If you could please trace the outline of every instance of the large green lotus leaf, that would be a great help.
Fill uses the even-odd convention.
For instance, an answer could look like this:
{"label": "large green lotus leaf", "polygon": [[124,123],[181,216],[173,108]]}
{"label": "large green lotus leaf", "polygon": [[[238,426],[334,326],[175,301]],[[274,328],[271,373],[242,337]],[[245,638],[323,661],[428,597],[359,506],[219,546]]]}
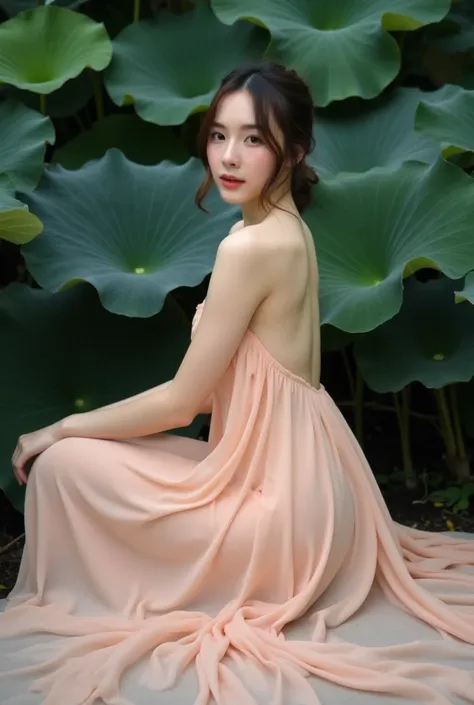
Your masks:
{"label": "large green lotus leaf", "polygon": [[359,113],[351,114],[347,109],[330,116],[323,115],[317,117],[314,127],[316,147],[313,153],[309,156],[308,161],[320,175],[325,177],[345,172],[364,172],[375,167],[396,167],[408,160],[416,160],[427,163],[432,163],[439,157],[439,143],[418,134],[414,131],[414,117],[418,103],[427,94],[417,89],[403,88],[388,93],[379,99],[366,103]]}
{"label": "large green lotus leaf", "polygon": [[260,0],[211,0],[212,7],[221,21],[230,24],[239,19],[247,19],[265,26],[272,33],[272,43],[266,54],[293,68],[309,83],[316,106],[327,106],[330,102],[353,96],[372,98],[380,93],[396,76],[400,68],[400,53],[396,41],[388,32],[393,30],[410,31],[442,19],[449,10],[450,0],[384,0],[368,0],[364,2],[340,0]]}
{"label": "large green lotus leaf", "polygon": [[468,91],[456,86],[447,85],[435,93],[432,98],[428,97],[421,101],[416,112],[415,125],[416,129],[425,136],[437,140],[442,146],[443,156],[446,158],[454,154],[466,151],[474,151],[474,91]]}
{"label": "large green lotus leaf", "polygon": [[15,189],[13,184],[6,175],[0,173],[0,238],[18,245],[21,245],[29,242],[42,232],[43,226],[39,218],[35,215],[29,212],[28,206],[15,198]]}
{"label": "large green lotus leaf", "polygon": [[347,332],[365,332],[373,329],[396,314],[401,306],[404,277],[425,266],[439,269],[452,279],[463,276],[474,267],[474,181],[459,168],[441,159],[429,166],[416,162],[407,162],[396,169],[373,169],[363,174],[352,174],[322,182],[316,187],[313,202],[305,213],[305,218],[312,230],[318,252],[321,278],[321,323],[330,323]]}
{"label": "large green lotus leaf", "polygon": [[112,55],[112,44],[103,25],[94,21],[82,14],[64,8],[48,5],[25,11],[0,25],[0,81],[40,94],[49,94],[56,90],[68,80],[77,76],[87,67],[101,72],[109,63]]}
{"label": "large green lotus leaf", "polygon": [[53,144],[55,139],[55,132],[54,127],[50,119],[28,108],[21,103],[7,101],[0,104],[0,172],[6,173],[18,191],[27,192],[35,188],[42,174],[46,142]]}
{"label": "large green lotus leaf", "polygon": [[[71,414],[90,410],[136,394],[172,378],[176,372],[189,344],[190,327],[169,302],[159,315],[146,319],[133,319],[109,313],[102,306],[94,289],[84,283],[63,293],[55,294],[13,283],[2,291],[0,298],[0,329],[3,335],[0,350],[0,367],[4,372],[0,389],[0,486],[19,509],[23,503],[24,489],[17,485],[12,474],[11,457],[19,435],[36,430]],[[199,416],[193,424],[179,431],[180,435],[197,437],[203,418]]]}
{"label": "large green lotus leaf", "polygon": [[77,169],[88,161],[103,157],[108,150],[115,147],[121,150],[129,160],[142,164],[150,165],[165,160],[182,163],[188,160],[189,156],[182,142],[169,127],[160,127],[144,121],[133,115],[110,115],[94,123],[91,129],[79,135],[54,152],[53,162],[58,163],[68,169]]}
{"label": "large green lotus leaf", "polygon": [[365,380],[372,389],[382,393],[399,391],[412,382],[418,381],[428,388],[440,388],[452,382],[467,382],[474,376],[474,308],[467,303],[455,304],[453,293],[456,283],[444,277],[423,283],[412,278],[406,281],[402,308],[394,318],[364,336],[358,336],[354,347],[356,359]]}
{"label": "large green lotus leaf", "polygon": [[105,74],[105,85],[110,96],[117,105],[133,102],[138,115],[147,121],[161,125],[181,125],[191,114],[206,110],[224,75],[241,63],[261,57],[268,43],[268,34],[263,30],[245,22],[228,27],[220,23],[208,7],[201,3],[193,10],[181,15],[162,12],[154,19],[132,24],[125,28],[113,41],[114,49],[113,59]]}
{"label": "large green lotus leaf", "polygon": [[56,4],[57,6],[66,7],[72,10],[76,9],[89,0],[43,0],[43,2],[40,0],[0,0],[0,7],[4,9],[7,14],[11,17],[25,10],[35,9],[39,5],[43,4],[45,5]]}
{"label": "large green lotus leaf", "polygon": [[48,291],[56,292],[81,280],[88,281],[97,289],[104,307],[112,312],[137,317],[149,317],[160,311],[168,293],[180,286],[197,286],[212,269],[218,245],[237,218],[237,208],[231,208],[221,200],[215,188],[209,195],[206,206],[212,215],[206,215],[195,206],[194,196],[204,176],[204,170],[199,160],[193,158],[183,165],[164,162],[154,166],[139,165],[127,160],[119,150],[108,150],[104,159],[89,162],[77,171],[67,171],[59,165],[48,169],[38,187],[27,199],[31,209],[44,221],[44,233],[39,238],[22,249],[29,270],[37,282]]}
{"label": "large green lotus leaf", "polygon": [[9,94],[15,101],[20,101],[32,109],[37,110],[44,110],[45,114],[51,117],[66,117],[74,115],[86,105],[93,95],[93,88],[91,71],[84,71],[78,76],[68,81],[57,90],[47,95],[42,95],[25,90],[19,89],[13,86],[9,86]]}

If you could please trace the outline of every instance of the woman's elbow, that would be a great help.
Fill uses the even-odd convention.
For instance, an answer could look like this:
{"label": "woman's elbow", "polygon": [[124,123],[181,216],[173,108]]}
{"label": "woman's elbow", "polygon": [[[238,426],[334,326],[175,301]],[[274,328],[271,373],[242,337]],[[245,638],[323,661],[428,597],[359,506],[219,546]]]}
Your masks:
{"label": "woman's elbow", "polygon": [[198,415],[204,415],[211,414],[213,406],[212,395],[210,395],[206,401],[198,405],[198,408],[188,409],[185,415],[188,421],[187,425],[191,424]]}
{"label": "woman's elbow", "polygon": [[208,398],[203,405],[201,411],[198,413],[205,414],[212,414],[213,404],[213,394],[211,394]]}
{"label": "woman's elbow", "polygon": [[173,415],[178,422],[184,426],[189,426],[199,414],[208,414],[212,413],[213,399],[213,394],[209,395],[208,399],[203,403],[194,404],[189,395],[179,394],[177,388],[173,389],[173,384],[169,388],[171,405],[173,409]]}

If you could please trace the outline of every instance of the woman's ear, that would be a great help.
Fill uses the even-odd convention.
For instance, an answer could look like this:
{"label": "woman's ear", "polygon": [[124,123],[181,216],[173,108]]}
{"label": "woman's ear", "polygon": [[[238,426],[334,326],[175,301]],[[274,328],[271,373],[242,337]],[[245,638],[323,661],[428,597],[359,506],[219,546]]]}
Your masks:
{"label": "woman's ear", "polygon": [[304,151],[304,150],[300,148],[298,151],[298,155],[297,158],[296,163],[299,164],[303,161],[305,156]]}
{"label": "woman's ear", "polygon": [[296,158],[290,159],[292,158],[288,158],[286,162],[286,167],[292,169],[296,167],[300,164],[301,164],[304,159],[305,155],[304,150],[300,148],[297,152]]}

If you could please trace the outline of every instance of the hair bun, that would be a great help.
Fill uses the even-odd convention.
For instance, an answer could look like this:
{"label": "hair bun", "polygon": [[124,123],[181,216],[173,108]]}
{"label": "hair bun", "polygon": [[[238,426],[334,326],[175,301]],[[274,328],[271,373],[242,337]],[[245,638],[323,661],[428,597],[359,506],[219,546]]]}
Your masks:
{"label": "hair bun", "polygon": [[292,177],[292,191],[298,202],[298,207],[301,210],[307,207],[311,201],[311,188],[319,182],[319,177],[313,168],[303,160],[294,167]]}
{"label": "hair bun", "polygon": [[311,166],[303,159],[294,168],[293,173],[293,177],[296,183],[295,185],[299,183],[300,184],[307,182],[311,184],[317,184],[319,181],[319,177],[313,167]]}
{"label": "hair bun", "polygon": [[313,184],[317,184],[319,181],[319,177],[313,167],[312,167],[304,161],[303,160],[302,166],[304,170],[304,175],[307,180],[308,181]]}

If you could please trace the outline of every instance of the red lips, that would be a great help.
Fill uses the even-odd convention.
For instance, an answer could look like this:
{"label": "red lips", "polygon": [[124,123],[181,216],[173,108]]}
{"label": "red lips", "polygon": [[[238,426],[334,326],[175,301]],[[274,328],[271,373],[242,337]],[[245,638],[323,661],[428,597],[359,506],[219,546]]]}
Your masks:
{"label": "red lips", "polygon": [[241,180],[235,177],[230,175],[225,174],[220,177],[221,180],[226,181],[233,183],[243,183],[243,180]]}

